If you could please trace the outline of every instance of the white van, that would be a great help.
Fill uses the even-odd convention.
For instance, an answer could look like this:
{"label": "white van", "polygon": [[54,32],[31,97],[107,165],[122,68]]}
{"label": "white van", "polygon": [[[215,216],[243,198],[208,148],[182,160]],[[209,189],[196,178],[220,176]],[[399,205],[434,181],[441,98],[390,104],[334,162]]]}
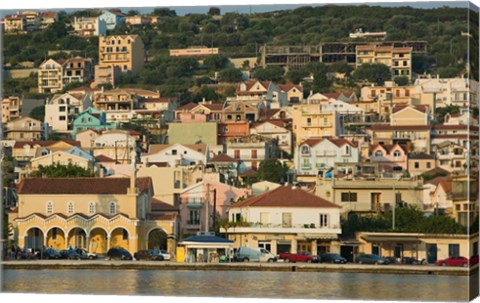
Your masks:
{"label": "white van", "polygon": [[277,261],[277,257],[267,250],[263,248],[241,247],[237,250],[237,251],[234,256],[234,260],[238,262],[247,262],[251,261],[262,262],[275,262]]}

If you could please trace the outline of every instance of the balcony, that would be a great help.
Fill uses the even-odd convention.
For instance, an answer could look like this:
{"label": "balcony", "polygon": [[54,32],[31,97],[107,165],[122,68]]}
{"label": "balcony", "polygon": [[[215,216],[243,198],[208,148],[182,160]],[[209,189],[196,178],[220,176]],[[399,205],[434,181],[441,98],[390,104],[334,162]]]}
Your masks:
{"label": "balcony", "polygon": [[203,201],[199,200],[188,200],[186,203],[187,207],[191,209],[199,209],[203,207],[204,203]]}
{"label": "balcony", "polygon": [[319,128],[332,127],[332,123],[328,122],[325,122],[321,123],[303,123],[302,126],[304,128],[314,128],[312,127]]}
{"label": "balcony", "polygon": [[341,233],[341,229],[339,225],[332,225],[325,227],[318,227],[318,224],[311,228],[311,224],[299,224],[293,225],[289,227],[282,227],[282,224],[275,224],[270,223],[266,224],[252,224],[248,227],[231,227],[226,230],[222,227],[219,232],[238,233],[253,234],[257,233],[276,234],[304,234],[320,236],[321,237],[334,239],[338,237],[336,236]]}
{"label": "balcony", "polygon": [[313,169],[312,168],[312,164],[310,163],[304,163],[301,165],[302,169],[307,170]]}
{"label": "balcony", "polygon": [[321,151],[317,151],[316,154],[317,157],[334,157],[338,154],[334,151],[330,151],[325,150]]}

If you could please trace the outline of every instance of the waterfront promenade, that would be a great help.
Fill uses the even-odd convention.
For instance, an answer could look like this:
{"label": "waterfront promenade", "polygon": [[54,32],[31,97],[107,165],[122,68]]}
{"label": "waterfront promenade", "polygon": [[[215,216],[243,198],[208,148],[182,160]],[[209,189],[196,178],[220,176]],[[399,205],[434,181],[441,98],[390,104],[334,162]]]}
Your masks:
{"label": "waterfront promenade", "polygon": [[128,269],[143,270],[197,270],[220,271],[267,271],[290,272],[327,272],[360,273],[403,274],[430,275],[439,275],[468,276],[474,273],[478,272],[478,265],[474,265],[472,268],[456,267],[441,267],[433,265],[372,265],[356,264],[352,263],[348,264],[282,263],[255,263],[251,262],[233,263],[187,263],[167,262],[145,261],[110,261],[99,259],[101,260],[38,260],[16,261],[6,261],[0,262],[0,265],[5,269],[29,269],[33,270],[46,269],[96,269],[100,270],[105,269],[119,269],[124,270]]}

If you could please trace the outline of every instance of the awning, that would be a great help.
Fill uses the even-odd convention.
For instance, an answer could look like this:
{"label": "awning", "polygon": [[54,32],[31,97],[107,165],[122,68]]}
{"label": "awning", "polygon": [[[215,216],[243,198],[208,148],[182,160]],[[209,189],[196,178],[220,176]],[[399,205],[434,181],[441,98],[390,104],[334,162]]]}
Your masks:
{"label": "awning", "polygon": [[417,244],[422,242],[417,238],[407,237],[396,237],[388,236],[390,237],[371,236],[364,236],[361,238],[368,242],[395,242],[412,243],[416,243]]}
{"label": "awning", "polygon": [[303,236],[305,239],[312,240],[331,240],[338,239],[338,235],[336,234],[299,234],[299,236]]}

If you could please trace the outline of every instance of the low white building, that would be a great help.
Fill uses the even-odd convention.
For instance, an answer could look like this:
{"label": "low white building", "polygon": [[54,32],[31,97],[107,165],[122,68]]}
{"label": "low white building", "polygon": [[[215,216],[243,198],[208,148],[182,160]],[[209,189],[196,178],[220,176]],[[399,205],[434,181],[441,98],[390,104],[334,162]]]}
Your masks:
{"label": "low white building", "polygon": [[277,140],[279,149],[289,154],[293,153],[292,152],[292,132],[286,127],[286,123],[282,120],[272,120],[253,125],[250,129],[250,134],[257,134],[269,138]]}
{"label": "low white building", "polygon": [[74,118],[84,111],[93,104],[89,95],[75,94],[64,93],[66,94],[57,94],[52,97],[52,99],[47,99],[45,106],[45,115],[44,122],[49,124],[53,131],[61,132],[65,132],[71,129]]}
{"label": "low white building", "polygon": [[261,161],[273,158],[277,158],[278,154],[278,146],[276,140],[258,135],[252,134],[252,135],[236,138],[227,143],[227,155],[242,163],[239,168],[239,174],[251,169],[257,169],[259,166]]}
{"label": "low white building", "polygon": [[285,252],[295,253],[301,251],[307,251],[314,254],[333,251],[338,252],[339,247],[332,245],[332,240],[336,240],[341,233],[340,220],[340,206],[295,187],[287,186],[282,186],[258,196],[251,197],[243,201],[235,203],[231,206],[228,213],[229,221],[237,223],[237,227],[230,227],[226,230],[221,228],[221,232],[226,232],[229,239],[234,241],[236,247],[244,246],[255,247],[262,247],[270,251],[274,254]]}
{"label": "low white building", "polygon": [[319,170],[327,170],[334,167],[335,163],[350,162],[360,162],[360,154],[357,144],[345,139],[321,138],[311,138],[300,144],[295,153],[295,165],[298,175],[316,175]]}
{"label": "low white building", "polygon": [[206,165],[208,158],[208,146],[204,144],[188,144],[184,145],[180,144],[154,144],[149,146],[148,152],[142,155],[141,160],[143,164],[147,165],[150,163],[167,163],[171,167],[195,165]]}

